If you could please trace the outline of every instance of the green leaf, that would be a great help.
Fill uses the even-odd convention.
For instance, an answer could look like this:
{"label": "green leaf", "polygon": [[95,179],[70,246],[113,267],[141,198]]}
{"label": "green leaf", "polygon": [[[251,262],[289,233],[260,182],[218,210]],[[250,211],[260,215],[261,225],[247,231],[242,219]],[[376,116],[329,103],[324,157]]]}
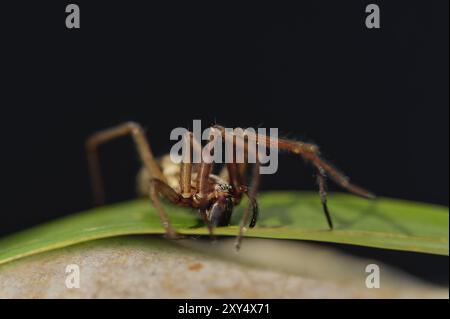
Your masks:
{"label": "green leaf", "polygon": [[[270,238],[297,239],[330,242],[443,255],[449,255],[449,222],[448,207],[384,198],[370,201],[346,194],[330,194],[329,205],[335,225],[334,231],[329,231],[317,194],[308,192],[269,192],[259,196],[260,210],[260,218],[256,227],[247,231],[246,236]],[[162,234],[163,230],[158,217],[149,200],[141,199],[98,208],[70,216],[21,232],[0,240],[0,264],[26,256],[78,243],[96,239],[122,235],[141,234]],[[166,208],[176,229],[184,234],[207,234],[207,230],[200,221],[195,211],[167,204]],[[243,202],[233,215],[232,226],[217,228],[215,234],[236,236],[238,222],[245,206]]]}

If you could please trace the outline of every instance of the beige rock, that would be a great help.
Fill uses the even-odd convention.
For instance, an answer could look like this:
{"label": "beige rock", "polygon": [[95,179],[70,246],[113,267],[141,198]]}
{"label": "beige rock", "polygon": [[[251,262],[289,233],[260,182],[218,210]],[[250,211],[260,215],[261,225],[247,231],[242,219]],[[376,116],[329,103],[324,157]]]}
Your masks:
{"label": "beige rock", "polygon": [[[128,236],[94,241],[28,257],[0,266],[0,298],[448,298],[448,290],[427,285],[379,263],[356,258],[328,249],[297,242],[277,240],[246,239],[241,252],[235,253],[232,240],[221,240],[212,244],[209,240],[197,240],[193,239],[170,242],[157,237],[145,236]],[[374,262],[381,268],[381,287],[377,289],[368,289],[365,284],[367,274],[365,270],[366,265]],[[66,288],[66,267],[71,264],[78,265],[80,272],[80,288]]]}

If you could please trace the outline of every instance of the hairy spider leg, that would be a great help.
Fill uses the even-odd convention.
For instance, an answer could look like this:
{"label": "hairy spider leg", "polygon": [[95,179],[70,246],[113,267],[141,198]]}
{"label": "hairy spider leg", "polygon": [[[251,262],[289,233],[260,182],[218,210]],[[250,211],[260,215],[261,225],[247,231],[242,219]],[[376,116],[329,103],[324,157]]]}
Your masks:
{"label": "hairy spider leg", "polygon": [[181,195],[179,194],[167,184],[158,179],[152,179],[150,182],[150,191],[149,195],[151,200],[157,211],[160,217],[161,222],[165,230],[165,234],[166,238],[171,239],[179,239],[184,237],[175,231],[175,229],[173,228],[165,210],[162,205],[160,200],[159,195],[163,196],[171,202],[175,204],[179,203],[181,199]]}
{"label": "hairy spider leg", "polygon": [[[277,139],[277,144],[278,149],[288,151],[301,156],[312,163],[318,171],[317,179],[319,186],[319,193],[325,215],[329,226],[331,230],[333,226],[327,204],[326,179],[327,174],[335,183],[352,193],[368,199],[374,199],[376,195],[355,184],[350,183],[349,178],[330,164],[320,157],[320,152],[318,146],[313,144],[287,139]],[[270,136],[248,132],[246,133],[247,141],[251,139],[257,143],[263,142],[266,145],[271,145],[272,139]],[[222,126],[216,125],[214,127],[221,130],[224,134],[225,130]]]}
{"label": "hairy spider leg", "polygon": [[101,205],[105,203],[105,194],[102,179],[98,151],[98,147],[102,144],[123,136],[131,135],[136,146],[141,160],[147,169],[151,177],[166,182],[166,179],[160,169],[154,157],[149,144],[145,136],[144,131],[138,123],[132,122],[127,122],[117,126],[104,130],[98,132],[89,137],[86,141],[86,150],[92,189],[94,198],[94,203],[97,205]]}
{"label": "hairy spider leg", "polygon": [[[236,238],[235,245],[236,250],[240,249],[243,236],[248,223],[250,228],[253,228],[256,224],[259,212],[256,196],[260,178],[259,170],[260,164],[257,152],[254,153],[256,161],[253,169],[251,187],[250,189],[246,186],[242,184],[246,167],[245,163],[236,163],[232,157],[234,155],[226,153],[226,169],[227,167],[229,181],[236,191],[240,193],[244,193],[249,199],[249,204],[244,211],[240,222],[238,234]],[[255,150],[250,150],[247,143],[240,143],[238,144],[236,139],[228,134],[225,134],[225,129],[220,126],[216,125],[212,128],[217,129],[221,132],[222,139],[225,140],[231,141],[234,147],[233,151],[235,151],[238,146],[244,148],[242,151],[244,152],[246,159],[249,152],[253,152]],[[253,214],[249,225],[250,213],[251,211]],[[235,136],[238,138],[244,138],[240,136]]]}
{"label": "hairy spider leg", "polygon": [[104,204],[105,200],[105,195],[101,175],[98,153],[98,146],[114,139],[127,135],[131,135],[136,146],[141,160],[150,174],[150,197],[159,215],[162,224],[165,230],[166,237],[174,239],[180,237],[173,228],[167,215],[159,200],[158,194],[162,195],[174,203],[179,203],[181,196],[173,190],[170,186],[166,184],[166,179],[161,170],[154,157],[147,139],[142,128],[138,123],[132,122],[127,122],[117,126],[98,132],[89,137],[86,142],[86,148],[93,192],[95,204],[98,205]]}

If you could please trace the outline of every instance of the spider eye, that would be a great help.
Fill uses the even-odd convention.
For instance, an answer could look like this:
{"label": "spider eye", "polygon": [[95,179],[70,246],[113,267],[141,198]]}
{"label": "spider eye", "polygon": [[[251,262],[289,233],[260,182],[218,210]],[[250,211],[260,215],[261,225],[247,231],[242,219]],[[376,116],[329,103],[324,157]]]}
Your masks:
{"label": "spider eye", "polygon": [[227,184],[218,184],[217,186],[217,190],[220,191],[224,192],[228,192],[232,190],[232,186]]}

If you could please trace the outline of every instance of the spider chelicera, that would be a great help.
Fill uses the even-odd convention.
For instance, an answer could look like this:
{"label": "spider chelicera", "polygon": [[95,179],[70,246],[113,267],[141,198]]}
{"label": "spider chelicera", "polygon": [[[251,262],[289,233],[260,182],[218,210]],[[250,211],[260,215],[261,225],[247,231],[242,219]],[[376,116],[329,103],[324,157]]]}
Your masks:
{"label": "spider chelicera", "polygon": [[[215,226],[225,226],[229,224],[234,207],[239,204],[244,194],[249,200],[249,206],[243,213],[236,241],[236,248],[239,249],[246,226],[255,227],[258,216],[258,207],[256,199],[256,193],[259,182],[259,160],[255,164],[253,169],[251,187],[247,186],[245,180],[246,171],[249,166],[245,163],[226,163],[222,172],[218,176],[212,173],[214,163],[185,161],[179,164],[173,163],[168,155],[156,160],[151,150],[150,145],[141,126],[134,122],[127,122],[122,124],[96,133],[87,139],[86,146],[90,173],[95,202],[99,205],[104,203],[104,195],[97,149],[99,145],[122,136],[131,135],[136,146],[143,165],[138,177],[138,184],[140,192],[150,197],[159,215],[167,238],[174,239],[182,237],[172,226],[168,217],[161,203],[160,197],[164,197],[174,204],[181,206],[197,209],[212,235]],[[327,193],[326,178],[328,177],[343,188],[357,195],[370,199],[376,197],[372,193],[351,183],[346,176],[320,157],[319,149],[316,145],[295,140],[279,138],[276,144],[279,150],[285,150],[298,155],[311,162],[317,172],[317,181],[320,197],[329,228],[333,229],[333,224],[327,205]],[[192,150],[201,151],[202,147],[189,132],[184,140]],[[247,140],[262,141],[269,146],[271,137],[265,135],[256,134],[247,136]],[[212,129],[224,133],[224,128],[215,124]],[[235,139],[231,136],[233,145],[237,147]],[[225,140],[230,135],[222,134]]]}

